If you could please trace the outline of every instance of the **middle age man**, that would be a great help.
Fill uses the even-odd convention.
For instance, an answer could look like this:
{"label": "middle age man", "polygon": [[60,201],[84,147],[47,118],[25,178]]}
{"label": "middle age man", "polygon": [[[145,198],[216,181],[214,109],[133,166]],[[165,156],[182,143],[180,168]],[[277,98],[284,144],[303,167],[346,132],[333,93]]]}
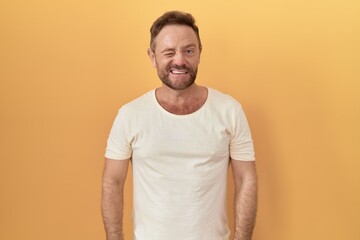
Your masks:
{"label": "middle age man", "polygon": [[257,201],[257,182],[254,159],[253,143],[246,118],[240,104],[231,97],[211,88],[200,86],[195,83],[202,48],[198,28],[192,15],[182,12],[175,11],[165,13],[154,22],[151,28],[151,41],[148,54],[153,65],[156,69],[162,85],[125,105],[120,109],[109,135],[103,179],[103,196],[102,209],[105,227],[108,240],[123,240],[122,232],[123,188],[129,161],[132,160],[133,170],[134,204],[133,214],[134,230],[134,240],[228,240],[230,236],[228,225],[226,204],[227,174],[230,162],[232,166],[235,184],[235,240],[250,240],[254,229]]}

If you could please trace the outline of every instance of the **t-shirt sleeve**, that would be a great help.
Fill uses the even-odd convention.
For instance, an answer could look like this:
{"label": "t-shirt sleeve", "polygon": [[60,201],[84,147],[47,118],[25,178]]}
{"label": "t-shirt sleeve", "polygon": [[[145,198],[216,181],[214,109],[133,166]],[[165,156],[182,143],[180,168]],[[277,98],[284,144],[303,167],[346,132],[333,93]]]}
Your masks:
{"label": "t-shirt sleeve", "polygon": [[235,160],[248,161],[255,161],[255,156],[253,142],[250,129],[244,112],[240,104],[239,104],[235,111],[234,118],[234,122],[232,134],[230,144],[230,155],[231,159]]}
{"label": "t-shirt sleeve", "polygon": [[107,141],[107,145],[105,155],[106,158],[116,160],[125,160],[131,158],[132,153],[131,142],[128,132],[128,122],[126,119],[126,115],[123,109],[120,109],[115,119],[112,127]]}

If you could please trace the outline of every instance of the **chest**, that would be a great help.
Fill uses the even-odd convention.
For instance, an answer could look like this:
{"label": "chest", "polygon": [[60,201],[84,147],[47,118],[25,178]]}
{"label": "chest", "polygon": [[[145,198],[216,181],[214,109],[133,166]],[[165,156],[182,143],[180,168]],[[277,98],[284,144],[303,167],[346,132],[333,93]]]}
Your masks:
{"label": "chest", "polygon": [[203,158],[210,161],[221,158],[228,157],[230,138],[228,126],[214,119],[201,120],[199,119],[181,119],[163,120],[147,119],[148,124],[146,124],[139,128],[134,132],[134,141],[132,142],[133,156],[140,159],[163,159],[184,159],[188,158],[193,159],[198,159]]}

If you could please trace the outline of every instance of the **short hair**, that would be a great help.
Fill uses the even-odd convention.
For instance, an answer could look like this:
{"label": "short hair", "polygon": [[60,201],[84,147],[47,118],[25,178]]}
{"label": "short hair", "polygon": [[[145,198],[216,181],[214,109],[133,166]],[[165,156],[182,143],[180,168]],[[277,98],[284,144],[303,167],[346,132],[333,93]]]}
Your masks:
{"label": "short hair", "polygon": [[195,25],[195,20],[193,16],[189,13],[178,11],[168,11],[170,12],[165,12],[163,15],[156,19],[156,20],[153,24],[150,29],[151,37],[150,42],[150,46],[151,50],[155,51],[155,39],[156,37],[165,26],[170,25],[183,25],[188,26],[192,28],[196,34],[199,44],[199,48],[201,49],[202,47],[199,32],[199,30],[196,24]]}

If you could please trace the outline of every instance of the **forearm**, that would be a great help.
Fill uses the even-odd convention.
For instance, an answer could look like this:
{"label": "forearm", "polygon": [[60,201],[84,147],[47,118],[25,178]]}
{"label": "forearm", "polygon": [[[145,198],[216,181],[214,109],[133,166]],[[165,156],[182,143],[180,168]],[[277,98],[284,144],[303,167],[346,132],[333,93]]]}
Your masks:
{"label": "forearm", "polygon": [[103,220],[107,238],[107,240],[122,240],[122,226],[123,204],[123,184],[107,179],[103,179],[102,203],[102,212]]}
{"label": "forearm", "polygon": [[234,240],[251,240],[255,224],[257,208],[257,183],[256,176],[245,180],[240,183],[236,186],[235,195],[235,233]]}

